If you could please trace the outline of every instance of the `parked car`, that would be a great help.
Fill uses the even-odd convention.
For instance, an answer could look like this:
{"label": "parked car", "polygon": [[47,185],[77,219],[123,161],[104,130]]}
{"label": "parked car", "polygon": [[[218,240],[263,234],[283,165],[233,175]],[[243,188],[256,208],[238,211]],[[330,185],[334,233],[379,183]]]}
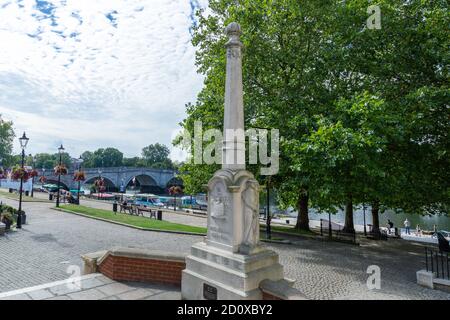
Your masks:
{"label": "parked car", "polygon": [[156,207],[160,208],[165,206],[164,205],[161,201],[157,195],[151,194],[136,194],[135,197],[135,201],[134,199],[135,204],[140,205],[151,207]]}

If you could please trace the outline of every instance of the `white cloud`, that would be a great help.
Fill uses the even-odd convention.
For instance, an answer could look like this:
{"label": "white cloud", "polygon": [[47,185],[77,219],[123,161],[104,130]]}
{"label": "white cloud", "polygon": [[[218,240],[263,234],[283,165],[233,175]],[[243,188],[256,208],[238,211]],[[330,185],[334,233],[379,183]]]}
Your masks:
{"label": "white cloud", "polygon": [[0,114],[14,121],[17,135],[26,130],[31,139],[28,152],[54,152],[59,142],[63,142],[67,150],[75,155],[83,151],[110,146],[117,147],[129,156],[139,154],[142,147],[151,143],[159,142],[170,144],[172,134],[185,114],[184,107],[185,103],[194,101],[202,85],[202,77],[196,73],[195,60],[195,49],[191,46],[192,5],[206,6],[206,0],[53,0],[43,1],[28,0],[0,1],[0,101]]}

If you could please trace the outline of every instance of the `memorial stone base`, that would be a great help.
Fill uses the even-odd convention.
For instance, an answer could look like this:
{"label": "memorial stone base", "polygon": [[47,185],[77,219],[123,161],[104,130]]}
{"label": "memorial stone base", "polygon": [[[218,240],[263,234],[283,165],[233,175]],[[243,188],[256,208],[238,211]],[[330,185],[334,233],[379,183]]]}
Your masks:
{"label": "memorial stone base", "polygon": [[267,279],[275,281],[283,279],[283,267],[279,264],[278,255],[274,252],[261,247],[250,254],[246,254],[234,253],[209,246],[205,243],[197,243],[192,246],[190,255],[186,257],[186,268],[182,274],[182,298],[190,300],[258,300],[262,299],[262,293],[259,288],[260,282]]}

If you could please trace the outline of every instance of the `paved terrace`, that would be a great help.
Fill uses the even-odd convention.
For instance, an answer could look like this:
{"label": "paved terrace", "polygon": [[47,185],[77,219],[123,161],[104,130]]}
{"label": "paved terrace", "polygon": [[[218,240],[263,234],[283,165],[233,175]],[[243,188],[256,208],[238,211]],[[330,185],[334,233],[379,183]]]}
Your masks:
{"label": "paved terrace", "polygon": [[[7,233],[5,237],[0,237],[0,292],[4,292],[66,279],[71,275],[66,272],[71,265],[82,265],[80,254],[107,249],[114,246],[137,247],[178,252],[188,252],[192,244],[202,240],[202,237],[135,230],[127,227],[51,210],[52,203],[24,203],[28,221],[21,231]],[[366,242],[358,246],[314,240],[300,240],[291,245],[272,244],[267,246],[278,252],[287,277],[298,280],[295,286],[311,299],[450,299],[450,294],[421,287],[416,284],[415,271],[424,268],[423,245],[399,240],[392,240],[380,242]],[[378,265],[381,269],[381,290],[369,290],[365,284],[369,275],[365,272],[370,265]],[[17,207],[17,201],[0,198],[0,200]]]}

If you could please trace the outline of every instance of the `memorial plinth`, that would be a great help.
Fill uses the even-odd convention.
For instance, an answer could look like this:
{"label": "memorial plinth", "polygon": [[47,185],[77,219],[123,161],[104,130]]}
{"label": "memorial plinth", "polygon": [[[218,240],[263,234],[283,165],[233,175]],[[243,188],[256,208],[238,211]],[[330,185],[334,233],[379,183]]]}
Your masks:
{"label": "memorial plinth", "polygon": [[225,29],[229,39],[226,45],[227,49],[227,61],[224,118],[224,132],[222,169],[216,172],[208,184],[208,207],[207,236],[204,242],[194,244],[191,249],[191,253],[186,259],[186,267],[182,275],[182,298],[195,300],[206,299],[216,299],[220,300],[235,299],[262,299],[260,284],[263,280],[283,280],[283,269],[280,264],[276,253],[261,246],[259,239],[259,184],[251,172],[245,170],[245,148],[242,73],[242,63],[240,35],[240,26],[236,23],[232,23]]}

